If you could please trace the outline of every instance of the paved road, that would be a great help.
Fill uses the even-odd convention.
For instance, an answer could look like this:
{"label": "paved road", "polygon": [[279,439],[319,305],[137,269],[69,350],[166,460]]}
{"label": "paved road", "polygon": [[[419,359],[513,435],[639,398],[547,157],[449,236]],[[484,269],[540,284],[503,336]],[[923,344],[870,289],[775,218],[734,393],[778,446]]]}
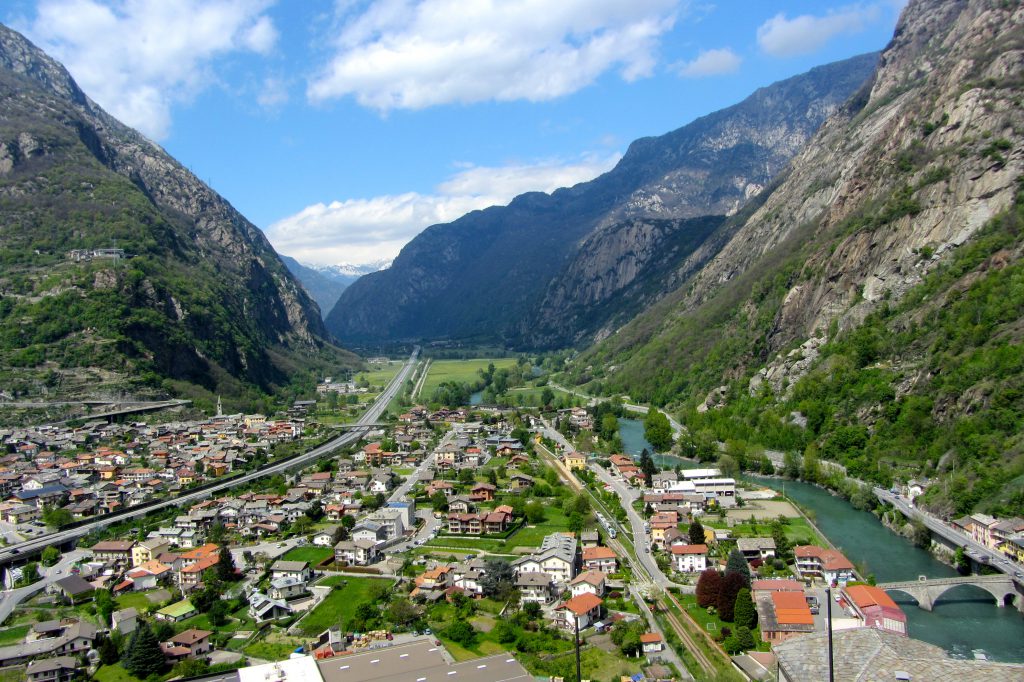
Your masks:
{"label": "paved road", "polygon": [[[60,545],[78,538],[95,529],[102,528],[112,523],[124,521],[169,506],[181,507],[217,494],[229,488],[304,465],[359,439],[363,433],[359,430],[353,430],[292,460],[278,463],[271,463],[259,470],[226,481],[222,484],[200,491],[189,493],[129,512],[111,519],[100,518],[88,524],[71,529],[49,534],[0,549],[0,564],[20,559],[25,555],[37,552],[50,545]],[[418,356],[420,347],[416,347],[403,368],[357,422],[362,425],[375,423],[402,387]]]}
{"label": "paved road", "polygon": [[42,576],[41,580],[29,586],[3,591],[0,595],[0,623],[4,622],[13,611],[17,605],[45,588],[51,584],[69,575],[71,566],[91,553],[86,550],[75,549],[63,555],[58,563],[51,567],[39,566],[39,571]]}
{"label": "paved road", "polygon": [[882,488],[874,487],[873,491],[880,500],[895,507],[908,518],[920,520],[933,532],[964,547],[973,558],[1007,574],[1019,585],[1024,586],[1024,568],[1019,563],[1012,561],[1005,555],[978,542],[971,537],[955,529],[944,521],[924,511],[910,506],[908,501]]}

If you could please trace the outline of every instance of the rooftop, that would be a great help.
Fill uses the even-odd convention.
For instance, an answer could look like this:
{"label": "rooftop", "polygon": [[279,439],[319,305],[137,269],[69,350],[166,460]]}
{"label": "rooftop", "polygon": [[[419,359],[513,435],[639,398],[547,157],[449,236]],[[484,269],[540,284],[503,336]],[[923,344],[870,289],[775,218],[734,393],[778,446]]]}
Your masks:
{"label": "rooftop", "polygon": [[[409,644],[385,648],[358,654],[321,660],[317,663],[323,682],[532,682],[533,678],[527,672],[512,656],[506,653],[450,665],[444,656],[442,648],[433,644],[431,640],[422,640]],[[251,678],[256,682],[265,682],[261,679]],[[313,682],[317,678],[306,678]]]}

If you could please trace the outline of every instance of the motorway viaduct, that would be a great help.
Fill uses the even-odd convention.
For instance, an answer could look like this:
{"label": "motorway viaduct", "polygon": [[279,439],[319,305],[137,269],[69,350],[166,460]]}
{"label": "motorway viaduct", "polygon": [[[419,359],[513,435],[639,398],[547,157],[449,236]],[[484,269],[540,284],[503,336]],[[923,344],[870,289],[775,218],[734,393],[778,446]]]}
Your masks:
{"label": "motorway viaduct", "polygon": [[916,600],[919,607],[928,611],[932,610],[936,601],[948,591],[963,585],[971,585],[986,591],[994,597],[997,606],[1002,607],[1014,602],[1020,612],[1024,614],[1024,590],[1007,575],[977,575],[970,576],[934,579],[928,579],[925,575],[914,581],[879,583],[878,587],[887,591],[899,591],[907,594]]}

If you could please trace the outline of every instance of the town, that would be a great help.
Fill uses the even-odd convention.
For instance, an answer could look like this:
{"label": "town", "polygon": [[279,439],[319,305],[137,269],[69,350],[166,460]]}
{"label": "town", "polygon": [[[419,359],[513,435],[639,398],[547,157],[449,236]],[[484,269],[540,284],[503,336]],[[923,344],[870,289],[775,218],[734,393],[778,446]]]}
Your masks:
{"label": "town", "polygon": [[[118,523],[117,511],[179,496],[242,471],[256,471],[286,454],[280,447],[312,448],[328,435],[311,413],[317,401],[299,401],[279,416],[222,413],[194,421],[105,422],[7,429],[3,433],[1,528],[7,545],[87,523],[78,542],[57,543],[7,566],[0,610],[0,669],[21,671],[29,680],[70,680],[88,670],[97,680],[233,674],[241,681],[272,673],[282,679],[337,679],[339,657],[363,679],[374,679],[371,651],[397,675],[408,656],[422,656],[446,673],[503,666],[502,679],[575,677],[577,643],[582,674],[596,678],[699,679],[725,673],[740,679],[766,679],[809,638],[831,631],[850,647],[865,636],[908,638],[904,609],[828,541],[801,509],[771,489],[696,463],[658,468],[649,455],[577,451],[569,437],[588,442],[603,408],[585,407],[410,406],[333,454],[180,506],[170,505]],[[959,529],[1019,563],[1024,520],[975,516],[958,521]],[[356,383],[326,380],[317,394],[357,392]]]}

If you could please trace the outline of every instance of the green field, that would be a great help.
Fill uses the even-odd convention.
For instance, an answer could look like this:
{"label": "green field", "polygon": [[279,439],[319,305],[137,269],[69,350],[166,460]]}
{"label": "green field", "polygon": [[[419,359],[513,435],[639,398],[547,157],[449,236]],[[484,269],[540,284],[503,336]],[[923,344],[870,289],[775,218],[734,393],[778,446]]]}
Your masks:
{"label": "green field", "polygon": [[294,547],[283,555],[282,559],[289,561],[305,561],[309,562],[311,567],[315,567],[323,560],[333,555],[333,549],[329,547],[310,546]]}
{"label": "green field", "polygon": [[354,375],[354,380],[358,383],[364,378],[368,381],[371,386],[386,386],[402,367],[404,363],[400,361],[391,361],[388,365],[382,366],[372,366],[372,368],[366,371],[360,372]]}
{"label": "green field", "polygon": [[30,625],[20,625],[0,631],[0,645],[4,645],[17,644],[22,642],[30,629]]}
{"label": "green field", "polygon": [[443,552],[445,548],[459,548],[472,549],[494,553],[513,553],[515,547],[539,547],[544,537],[553,533],[567,531],[568,519],[560,508],[549,505],[545,510],[546,519],[542,522],[534,525],[527,525],[522,527],[506,540],[493,538],[477,538],[470,536],[455,536],[443,535],[429,541],[426,546],[434,549],[435,552]]}
{"label": "green field", "polygon": [[421,399],[427,398],[444,382],[468,383],[472,384],[480,379],[478,370],[486,370],[487,366],[492,362],[497,369],[513,367],[518,361],[514,358],[484,358],[482,359],[458,360],[436,360],[431,363],[427,377],[423,385],[420,395]]}
{"label": "green field", "polygon": [[346,622],[351,619],[357,606],[368,599],[369,587],[380,579],[332,576],[319,584],[335,586],[344,582],[345,586],[341,589],[334,589],[314,610],[301,620],[300,628],[303,633],[309,636],[316,635],[333,626],[339,625],[343,627]]}

